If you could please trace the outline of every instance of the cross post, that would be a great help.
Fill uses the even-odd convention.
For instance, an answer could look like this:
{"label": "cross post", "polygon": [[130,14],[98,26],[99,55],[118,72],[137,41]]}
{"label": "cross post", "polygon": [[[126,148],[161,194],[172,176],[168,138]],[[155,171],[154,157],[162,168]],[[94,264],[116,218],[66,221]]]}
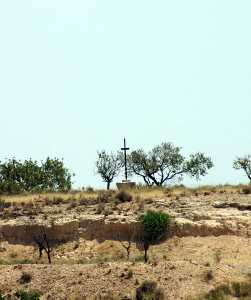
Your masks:
{"label": "cross post", "polygon": [[128,178],[127,163],[127,152],[130,148],[126,146],[126,140],[124,137],[124,147],[120,149],[123,151],[124,151],[124,155],[125,169],[125,176],[126,182]]}

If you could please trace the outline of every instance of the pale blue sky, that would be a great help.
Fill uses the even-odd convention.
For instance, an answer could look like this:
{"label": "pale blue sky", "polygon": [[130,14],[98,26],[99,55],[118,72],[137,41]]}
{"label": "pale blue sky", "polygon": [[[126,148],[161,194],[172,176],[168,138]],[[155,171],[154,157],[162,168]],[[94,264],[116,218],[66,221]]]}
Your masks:
{"label": "pale blue sky", "polygon": [[[250,154],[251,70],[251,40],[250,36],[251,22],[251,0],[181,0],[177,1],[117,0],[32,0],[1,0],[0,5],[0,64],[1,144],[0,159],[8,157],[43,159],[47,156],[64,157],[67,166],[76,173],[75,186],[102,186],[102,181],[93,173],[97,149],[118,150],[125,135],[132,149],[140,147],[148,149],[163,141],[169,141],[183,147],[184,153],[202,151],[213,157],[216,166],[199,184],[230,183],[247,182],[246,178],[239,172],[232,169],[232,161],[236,155]],[[195,182],[187,179],[185,183],[191,184]]]}

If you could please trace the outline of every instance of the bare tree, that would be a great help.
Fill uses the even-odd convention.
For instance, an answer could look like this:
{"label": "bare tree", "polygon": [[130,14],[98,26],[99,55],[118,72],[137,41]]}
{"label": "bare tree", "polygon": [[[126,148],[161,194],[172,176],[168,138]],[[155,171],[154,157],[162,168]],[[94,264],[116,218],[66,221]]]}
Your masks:
{"label": "bare tree", "polygon": [[39,231],[41,232],[37,233],[39,234],[33,235],[33,239],[36,244],[38,248],[39,254],[39,258],[41,258],[43,253],[43,251],[45,251],[47,255],[49,264],[51,264],[51,256],[52,248],[51,243],[48,237],[48,234],[45,227],[43,226],[42,226]]}
{"label": "bare tree", "polygon": [[128,241],[124,241],[126,242],[120,241],[120,242],[123,247],[126,251],[127,253],[127,260],[129,260],[130,256],[131,247],[132,245],[132,241],[130,240]]}
{"label": "bare tree", "polygon": [[126,250],[127,254],[127,260],[129,260],[131,251],[132,243],[134,242],[136,235],[136,230],[135,226],[128,228],[128,230],[124,235],[124,239],[119,231],[117,234],[117,240],[121,243],[122,247]]}
{"label": "bare tree", "polygon": [[98,158],[96,162],[96,171],[102,178],[107,184],[107,190],[111,189],[110,188],[110,185],[114,178],[118,176],[122,166],[120,155],[118,152],[117,154],[111,153],[109,154],[104,151],[98,152]]}

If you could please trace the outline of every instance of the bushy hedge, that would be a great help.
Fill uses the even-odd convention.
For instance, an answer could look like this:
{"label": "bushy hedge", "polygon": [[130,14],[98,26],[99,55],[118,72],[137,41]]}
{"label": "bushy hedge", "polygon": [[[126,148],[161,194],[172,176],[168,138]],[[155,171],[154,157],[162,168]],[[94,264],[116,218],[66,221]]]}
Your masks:
{"label": "bushy hedge", "polygon": [[5,162],[0,162],[0,193],[18,193],[27,192],[50,191],[67,191],[71,189],[71,181],[72,175],[67,168],[65,168],[63,160],[60,160],[56,158],[52,159],[48,157],[45,161],[41,161],[40,163],[35,160],[30,160],[32,159],[21,161],[14,158],[6,160]]}

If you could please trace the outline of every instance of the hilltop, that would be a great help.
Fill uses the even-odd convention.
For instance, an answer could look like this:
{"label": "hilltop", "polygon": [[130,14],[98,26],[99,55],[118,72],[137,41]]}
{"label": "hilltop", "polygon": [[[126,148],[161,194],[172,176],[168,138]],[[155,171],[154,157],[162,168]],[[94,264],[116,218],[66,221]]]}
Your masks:
{"label": "hilltop", "polygon": [[[12,294],[18,290],[37,290],[43,295],[43,299],[80,299],[96,297],[100,299],[120,299],[133,299],[136,289],[146,280],[156,281],[165,294],[166,299],[185,299],[190,296],[196,297],[202,293],[206,293],[224,283],[247,281],[251,270],[249,264],[251,224],[251,200],[249,187],[237,186],[202,187],[195,189],[189,189],[181,186],[173,188],[159,188],[137,189],[130,192],[104,191],[93,191],[46,194],[32,194],[12,196],[2,195],[1,200],[1,212],[0,229],[1,245],[0,260],[1,264],[0,289],[3,294]],[[164,242],[151,247],[149,253],[149,262],[144,264],[142,253],[133,240],[128,261],[126,247],[137,227],[139,216],[148,210],[164,211],[172,216],[173,221],[168,239]],[[41,228],[45,229],[52,245],[52,265],[49,265],[45,254],[40,258],[33,238]],[[19,283],[23,272],[31,275],[30,281],[26,283]]]}

